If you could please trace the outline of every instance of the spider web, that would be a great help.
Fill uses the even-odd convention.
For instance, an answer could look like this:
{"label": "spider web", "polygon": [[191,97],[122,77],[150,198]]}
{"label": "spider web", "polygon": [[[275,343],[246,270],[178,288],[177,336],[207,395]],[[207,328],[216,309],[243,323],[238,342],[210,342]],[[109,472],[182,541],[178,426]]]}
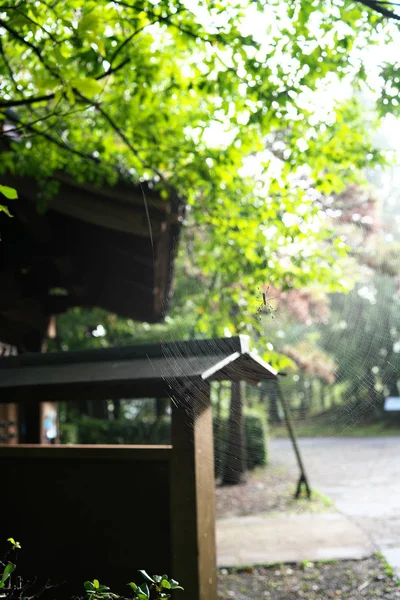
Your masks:
{"label": "spider web", "polygon": [[[274,349],[279,352],[287,344],[294,346],[310,338],[314,338],[313,345],[338,363],[333,372],[334,381],[327,386],[331,397],[326,402],[326,406],[312,406],[307,425],[311,434],[317,434],[322,424],[334,434],[347,435],[365,422],[384,420],[383,400],[393,394],[400,363],[400,297],[397,287],[396,257],[392,256],[400,239],[400,167],[385,172],[375,171],[369,173],[369,179],[376,197],[375,208],[378,227],[369,235],[365,236],[365,223],[355,210],[351,226],[356,242],[351,250],[353,254],[357,253],[355,272],[353,277],[354,287],[348,294],[328,294],[329,320],[314,315],[309,324],[299,323],[290,312],[281,309],[279,302],[274,302],[274,291],[261,284],[254,291],[255,300],[260,305],[253,318],[262,318],[265,331]],[[294,420],[300,424],[305,419],[301,409],[308,386],[318,383],[319,377],[310,377],[305,388],[300,386],[302,368],[294,372],[289,369],[281,386],[289,402]],[[169,376],[169,384],[174,402],[184,391],[176,378]],[[349,231],[348,218],[336,217],[333,224],[339,233]],[[174,356],[173,346],[169,345],[167,360],[183,364],[186,359],[182,354]],[[199,281],[198,294],[205,293]],[[260,393],[247,391],[249,397]],[[388,260],[392,271],[388,272]]]}

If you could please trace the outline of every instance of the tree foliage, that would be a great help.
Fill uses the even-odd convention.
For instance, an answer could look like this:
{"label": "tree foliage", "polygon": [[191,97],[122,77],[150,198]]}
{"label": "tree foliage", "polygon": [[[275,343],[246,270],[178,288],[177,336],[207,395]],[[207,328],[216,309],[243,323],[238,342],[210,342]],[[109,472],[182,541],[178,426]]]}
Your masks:
{"label": "tree foliage", "polygon": [[362,169],[383,159],[370,142],[371,121],[354,97],[335,101],[334,86],[343,80],[362,81],[367,76],[360,57],[365,46],[376,42],[375,29],[382,18],[358,3],[339,1],[315,2],[239,1],[125,0],[60,0],[54,4],[43,0],[17,0],[0,8],[0,64],[1,88],[0,115],[9,150],[2,153],[0,171],[32,175],[42,183],[41,201],[49,203],[57,188],[51,174],[61,169],[79,180],[100,184],[122,178],[136,182],[151,180],[165,198],[177,190],[189,202],[183,246],[190,245],[190,254],[181,259],[206,293],[189,293],[186,299],[201,335],[260,329],[254,316],[259,300],[258,285],[270,282],[282,291],[317,283],[327,290],[339,289],[341,276],[340,259],[347,254],[346,242],[334,233],[326,211],[326,200],[362,180]]}

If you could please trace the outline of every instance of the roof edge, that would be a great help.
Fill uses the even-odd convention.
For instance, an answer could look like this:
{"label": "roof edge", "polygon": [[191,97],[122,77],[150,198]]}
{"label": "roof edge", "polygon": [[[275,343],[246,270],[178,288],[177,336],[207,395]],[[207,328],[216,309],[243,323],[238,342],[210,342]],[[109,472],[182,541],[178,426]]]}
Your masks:
{"label": "roof edge", "polygon": [[0,357],[0,369],[26,367],[93,362],[99,362],[113,360],[123,360],[146,358],[176,358],[188,356],[217,355],[230,355],[236,352],[240,354],[249,352],[250,344],[250,337],[241,335],[228,338],[216,338],[170,342],[164,342],[156,344],[140,344],[111,348],[104,348],[63,352],[37,353],[28,353],[15,356]]}

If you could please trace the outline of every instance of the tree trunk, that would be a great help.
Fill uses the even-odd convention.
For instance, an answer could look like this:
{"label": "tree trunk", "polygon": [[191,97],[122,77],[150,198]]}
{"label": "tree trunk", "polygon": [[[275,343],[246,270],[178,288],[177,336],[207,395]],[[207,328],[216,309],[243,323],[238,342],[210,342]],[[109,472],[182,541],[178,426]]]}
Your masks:
{"label": "tree trunk", "polygon": [[328,389],[329,393],[329,398],[330,408],[333,408],[335,405],[336,407],[336,401],[335,386],[333,385],[329,385]]}
{"label": "tree trunk", "polygon": [[109,420],[108,401],[106,400],[92,400],[88,402],[89,415],[94,418],[104,420]]}
{"label": "tree trunk", "polygon": [[312,379],[308,377],[306,378],[305,379],[305,389],[308,415],[312,412],[313,404],[313,386]]}
{"label": "tree trunk", "polygon": [[156,398],[155,400],[156,416],[156,420],[158,421],[162,419],[165,415],[166,414],[167,402],[166,398]]}
{"label": "tree trunk", "polygon": [[325,411],[327,408],[327,404],[326,399],[327,401],[326,394],[326,384],[321,380],[319,380],[319,387],[320,405],[321,411]]}
{"label": "tree trunk", "polygon": [[303,373],[301,373],[300,376],[299,381],[300,387],[302,394],[300,410],[300,415],[301,419],[305,419],[308,416],[309,412],[309,391],[307,387],[306,386],[306,381],[305,377]]}
{"label": "tree trunk", "polygon": [[216,399],[217,397],[215,408],[215,432],[214,432],[216,444],[219,446],[221,444],[220,433],[221,429],[222,407],[222,400],[223,382],[219,382],[215,385],[217,385],[217,394]]}
{"label": "tree trunk", "polygon": [[113,401],[114,409],[114,418],[115,420],[119,420],[121,417],[121,400],[119,399],[117,399]]}
{"label": "tree trunk", "polygon": [[256,394],[256,390],[254,386],[246,382],[242,382],[242,393],[245,399],[245,403],[248,408],[253,408],[256,406],[257,400]]}
{"label": "tree trunk", "polygon": [[231,394],[230,413],[229,417],[225,459],[222,480],[222,485],[236,485],[245,481],[245,438],[244,425],[243,406],[240,382],[231,382]]}
{"label": "tree trunk", "polygon": [[359,405],[361,402],[360,389],[360,385],[358,381],[356,381],[353,387],[352,392],[352,396],[356,405]]}
{"label": "tree trunk", "polygon": [[[274,381],[268,385],[268,404],[269,422],[273,425],[280,424],[282,421],[279,411],[279,404],[277,390],[277,385]],[[266,384],[263,382],[264,386]]]}
{"label": "tree trunk", "polygon": [[392,375],[389,380],[387,384],[389,392],[389,396],[392,397],[398,397],[399,395],[397,384],[397,377],[396,375]]}
{"label": "tree trunk", "polygon": [[374,374],[371,369],[367,368],[366,373],[366,379],[368,386],[368,395],[370,403],[370,406],[367,412],[369,416],[373,416],[378,403],[377,400],[377,394],[375,386],[375,378]]}

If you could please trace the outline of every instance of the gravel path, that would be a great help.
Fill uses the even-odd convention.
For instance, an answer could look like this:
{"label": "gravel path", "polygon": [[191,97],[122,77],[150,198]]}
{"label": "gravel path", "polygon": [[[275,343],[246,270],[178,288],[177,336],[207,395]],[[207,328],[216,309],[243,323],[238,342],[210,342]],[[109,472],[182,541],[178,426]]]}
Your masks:
{"label": "gravel path", "polygon": [[327,600],[331,598],[353,600],[361,600],[365,598],[372,600],[396,600],[400,598],[400,589],[392,574],[379,558],[375,557],[360,561],[346,561],[326,564],[316,564],[310,563],[297,566],[285,565],[254,569],[233,573],[222,570],[219,579],[219,596],[221,600],[229,600],[233,598],[237,600],[298,600],[299,598],[307,600]]}
{"label": "gravel path", "polygon": [[294,494],[296,487],[297,474],[291,468],[284,465],[273,464],[267,468],[256,470],[248,475],[246,484],[231,486],[223,486],[217,485],[216,492],[216,511],[217,517],[245,516],[262,513],[277,513],[281,512],[293,514],[311,513],[334,509],[327,498],[322,497],[318,492],[314,492],[311,501],[304,499],[294,500]]}

